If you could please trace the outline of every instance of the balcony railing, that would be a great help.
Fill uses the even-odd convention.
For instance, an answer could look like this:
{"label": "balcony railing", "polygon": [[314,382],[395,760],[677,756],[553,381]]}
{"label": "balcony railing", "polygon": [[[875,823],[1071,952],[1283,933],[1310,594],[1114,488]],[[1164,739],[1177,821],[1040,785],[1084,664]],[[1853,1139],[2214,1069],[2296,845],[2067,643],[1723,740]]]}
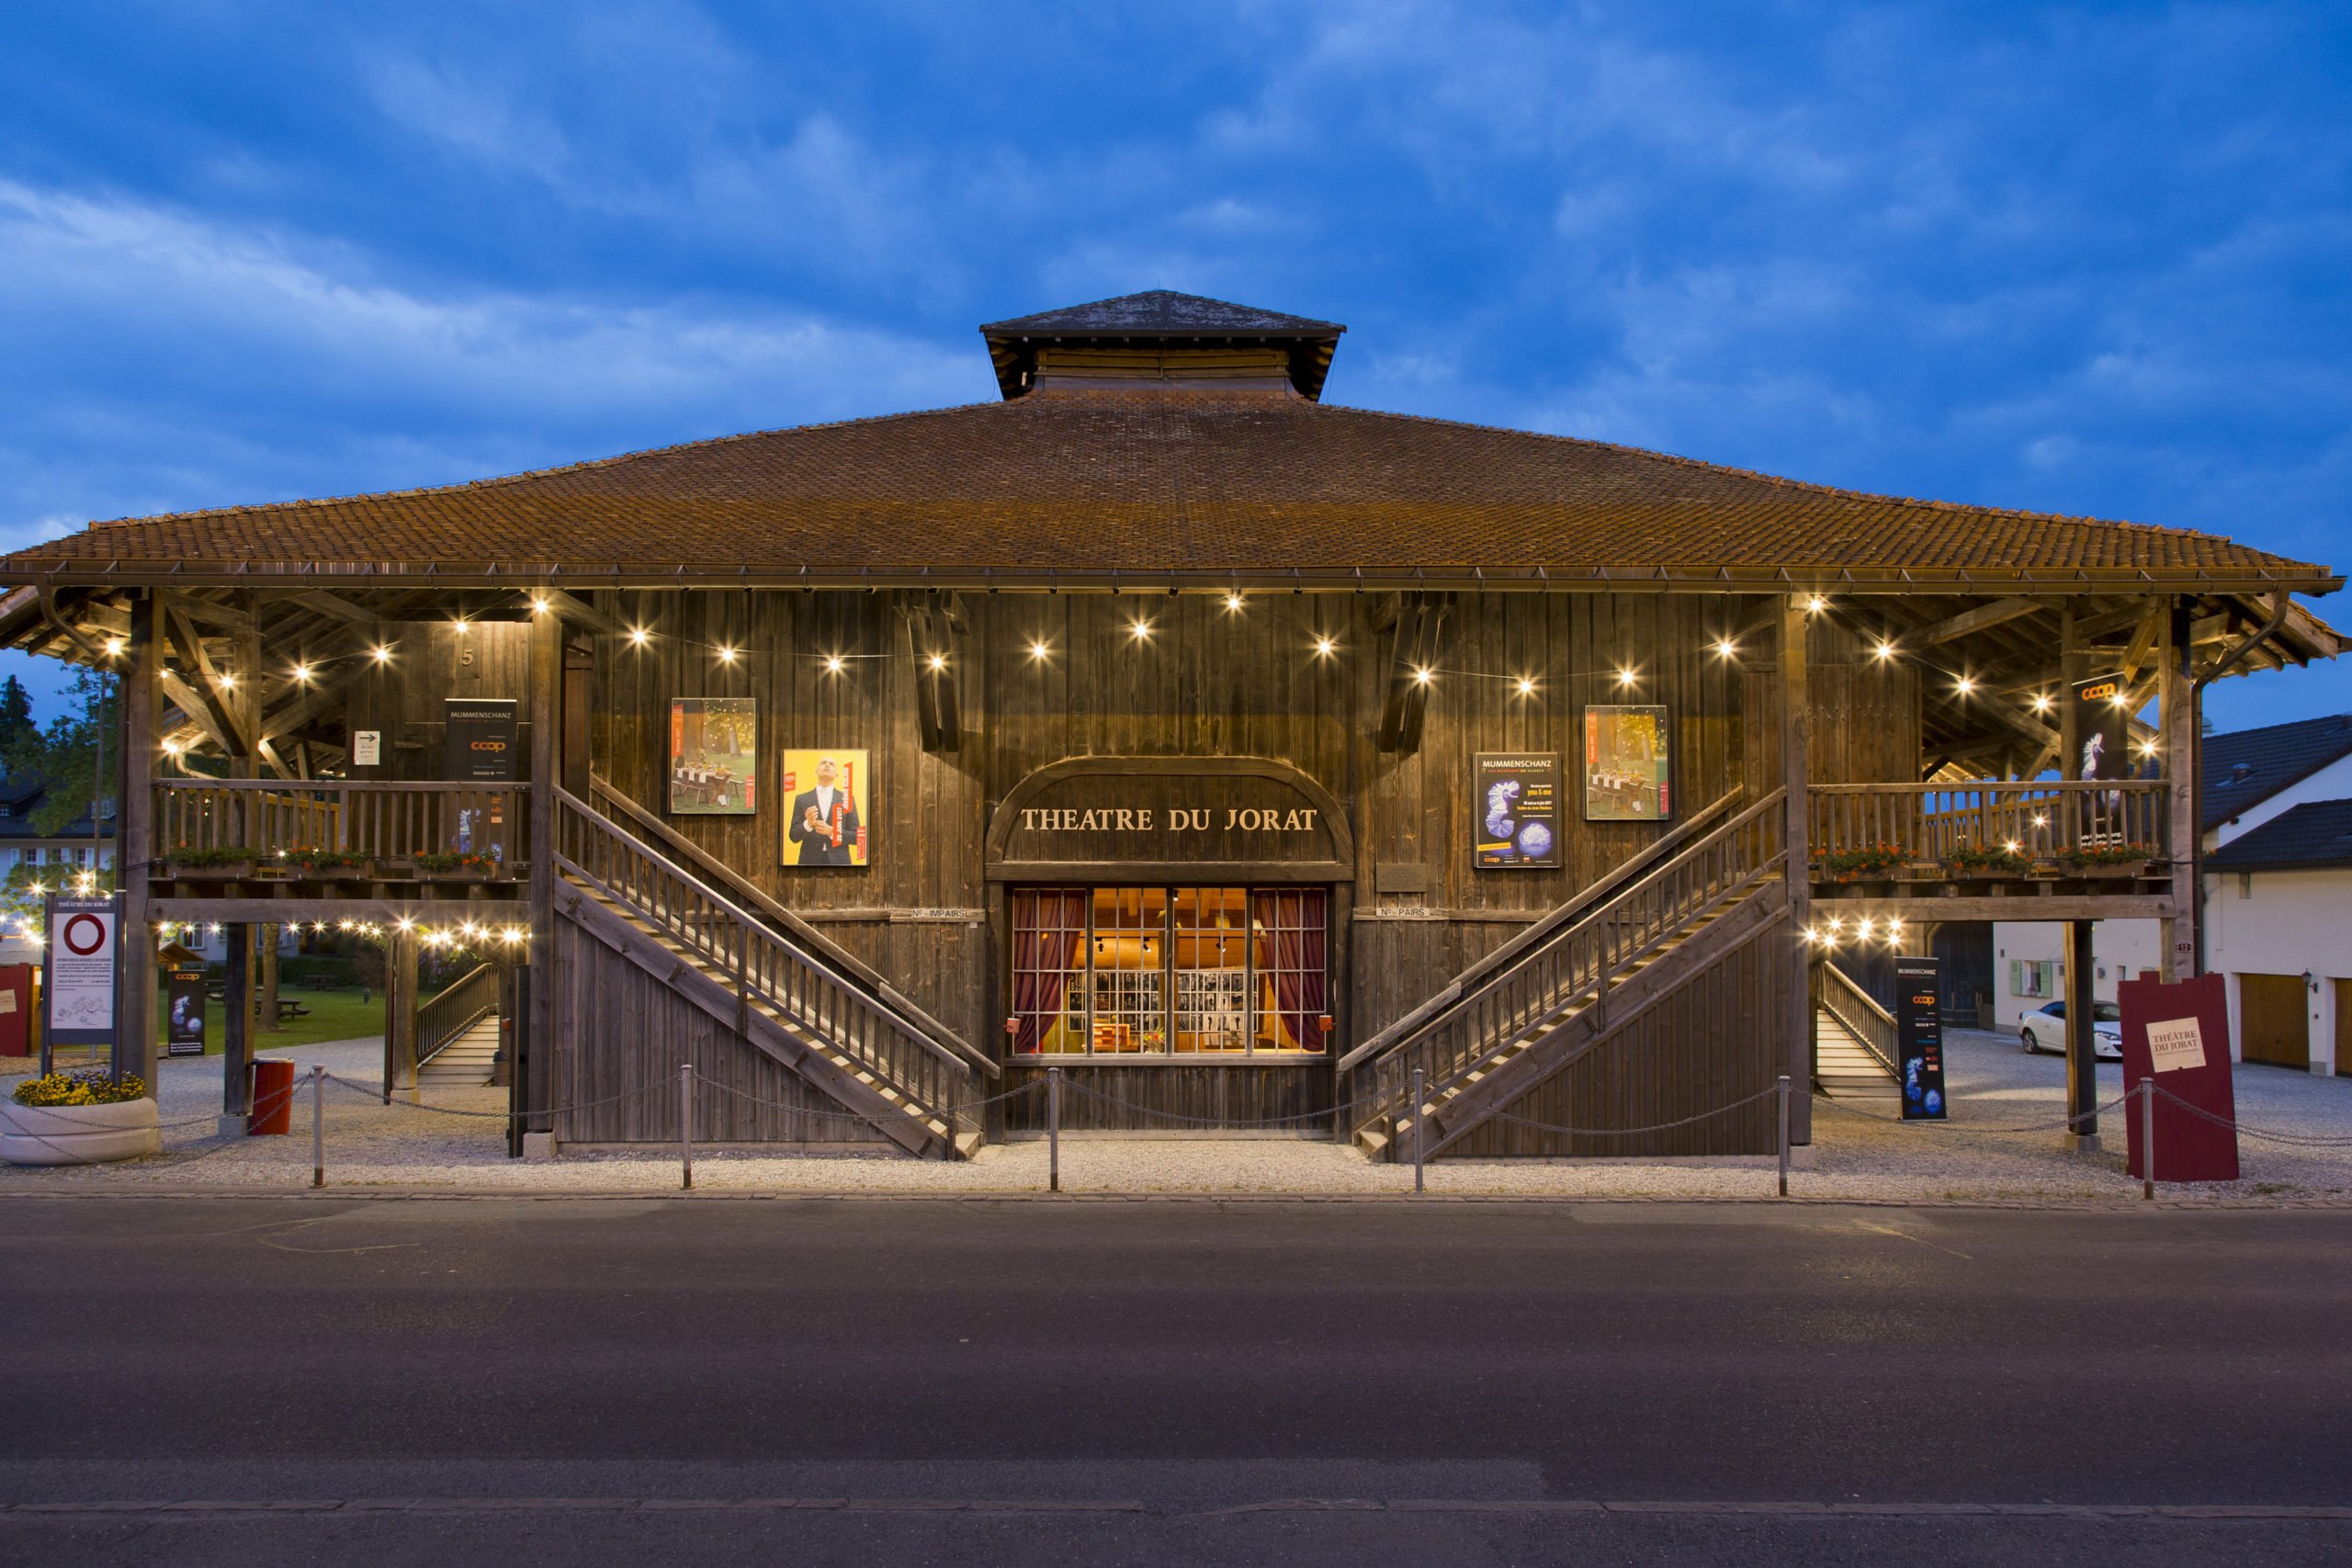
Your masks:
{"label": "balcony railing", "polygon": [[474,853],[510,868],[527,857],[526,784],[387,782],[178,779],[154,783],[153,855],[159,865],[183,851],[211,854],[249,849],[257,864],[277,862],[300,851],[338,851],[379,864],[410,863],[421,854]]}
{"label": "balcony railing", "polygon": [[2166,783],[2161,779],[2107,782],[1991,781],[1961,784],[1883,784],[1814,785],[1810,791],[1810,848],[1815,856],[1891,846],[1905,863],[1942,863],[1962,850],[2005,852],[2039,863],[2064,864],[2071,854],[2128,858],[2135,849],[2149,861],[2168,861]]}

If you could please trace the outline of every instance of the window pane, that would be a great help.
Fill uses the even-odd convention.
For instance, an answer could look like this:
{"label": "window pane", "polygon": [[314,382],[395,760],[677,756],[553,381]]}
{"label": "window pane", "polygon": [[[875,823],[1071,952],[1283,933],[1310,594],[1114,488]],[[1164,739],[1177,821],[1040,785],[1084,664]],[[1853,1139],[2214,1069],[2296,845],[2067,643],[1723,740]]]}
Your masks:
{"label": "window pane", "polygon": [[1260,1050],[1321,1051],[1326,1043],[1319,1021],[1329,1011],[1326,976],[1328,895],[1324,889],[1255,890],[1250,896],[1252,944],[1256,981],[1254,1043]]}
{"label": "window pane", "polygon": [[1159,1053],[1168,1049],[1164,977],[1167,956],[1169,895],[1165,888],[1108,887],[1093,889],[1092,995],[1092,1049],[1099,1054]]}
{"label": "window pane", "polygon": [[1084,889],[1040,889],[1016,892],[1013,899],[1012,1012],[1015,1024],[1013,1049],[1022,1054],[1082,1053],[1086,1048],[1085,942],[1087,895]]}
{"label": "window pane", "polygon": [[1174,998],[1173,1049],[1178,1053],[1241,1052],[1248,1050],[1247,893],[1241,888],[1179,888],[1173,895],[1172,929]]}

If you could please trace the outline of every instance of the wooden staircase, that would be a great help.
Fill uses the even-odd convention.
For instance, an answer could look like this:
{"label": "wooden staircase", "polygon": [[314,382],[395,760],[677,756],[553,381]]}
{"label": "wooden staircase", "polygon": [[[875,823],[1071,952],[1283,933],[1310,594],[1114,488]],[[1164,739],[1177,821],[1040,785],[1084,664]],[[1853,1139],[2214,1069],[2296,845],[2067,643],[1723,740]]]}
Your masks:
{"label": "wooden staircase", "polygon": [[994,1062],[951,1034],[944,1038],[918,1010],[899,1010],[864,976],[846,973],[712,887],[707,882],[571,795],[558,791],[558,914],[661,981],[678,998],[727,1024],[734,1034],[911,1154],[926,1157],[968,1157],[983,1139],[978,1122],[959,1108],[981,1096],[977,1083],[1001,1071]]}
{"label": "wooden staircase", "polygon": [[490,1084],[500,1043],[500,1019],[493,1013],[479,1021],[421,1064],[416,1071],[419,1089],[479,1087]]}
{"label": "wooden staircase", "polygon": [[1832,962],[1823,961],[1815,972],[1814,1088],[1831,1100],[1900,1101],[1900,1085],[1895,1062],[1895,1023],[1891,1015]]}
{"label": "wooden staircase", "polygon": [[[1412,1149],[1418,1122],[1422,1156],[1439,1156],[1540,1084],[1615,1038],[1651,1009],[1786,919],[1783,795],[1779,792],[1732,816],[1727,795],[1644,861],[1622,870],[1458,979],[1441,995],[1341,1062],[1359,1070],[1357,1094],[1368,1081],[1372,1103],[1352,1132],[1357,1145],[1374,1157],[1400,1158]],[[1423,1075],[1420,1098],[1412,1098],[1412,1073]]]}

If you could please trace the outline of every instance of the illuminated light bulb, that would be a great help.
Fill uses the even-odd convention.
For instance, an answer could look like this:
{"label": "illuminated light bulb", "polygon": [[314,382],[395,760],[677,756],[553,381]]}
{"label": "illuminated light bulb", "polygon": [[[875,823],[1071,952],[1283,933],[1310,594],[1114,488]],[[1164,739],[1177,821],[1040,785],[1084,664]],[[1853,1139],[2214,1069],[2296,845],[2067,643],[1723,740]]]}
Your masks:
{"label": "illuminated light bulb", "polygon": [[1225,606],[1229,613],[1238,613],[1245,607],[1247,601],[1239,592],[1232,592],[1226,594]]}
{"label": "illuminated light bulb", "polygon": [[842,655],[835,653],[825,656],[824,663],[826,671],[830,675],[840,675],[845,668],[845,661]]}
{"label": "illuminated light bulb", "polygon": [[468,633],[469,629],[469,622],[467,616],[461,614],[452,616],[454,628],[461,635]]}
{"label": "illuminated light bulb", "polygon": [[1736,645],[1729,637],[1718,639],[1714,651],[1722,658],[1730,659],[1736,656],[1737,651]]}
{"label": "illuminated light bulb", "polygon": [[2015,855],[2020,852],[2021,845],[2018,840],[2006,840],[2004,847],[2007,853]]}
{"label": "illuminated light bulb", "polygon": [[1630,668],[1621,668],[1617,672],[1617,682],[1620,686],[1630,687],[1634,683],[1636,677],[1635,671]]}
{"label": "illuminated light bulb", "polygon": [[371,649],[372,658],[379,664],[388,663],[392,657],[390,646],[387,645],[379,645]]}
{"label": "illuminated light bulb", "polygon": [[119,657],[127,646],[123,637],[112,637],[106,639],[104,646],[105,652],[110,658]]}
{"label": "illuminated light bulb", "polygon": [[405,917],[399,919],[396,923],[398,931],[404,934],[413,930],[413,921],[410,919]]}
{"label": "illuminated light bulb", "polygon": [[37,879],[31,885],[31,891],[37,895],[45,894],[47,890],[45,883]]}
{"label": "illuminated light bulb", "polygon": [[1874,922],[1871,917],[1863,917],[1858,921],[1857,933],[1860,939],[1866,941],[1871,938]]}
{"label": "illuminated light bulb", "polygon": [[223,672],[216,677],[218,685],[224,691],[234,691],[236,684],[236,678],[232,672]]}
{"label": "illuminated light bulb", "polygon": [[536,615],[546,613],[550,606],[550,601],[542,595],[533,595],[529,601],[532,613]]}
{"label": "illuminated light bulb", "polygon": [[942,671],[946,669],[948,663],[945,654],[934,652],[928,656],[927,663],[930,670],[934,672]]}
{"label": "illuminated light bulb", "polygon": [[2051,698],[2047,694],[2037,693],[2030,701],[2035,713],[2048,713],[2052,705]]}
{"label": "illuminated light bulb", "polygon": [[1522,676],[1516,679],[1516,686],[1519,696],[1526,697],[1534,695],[1537,690],[1536,682],[1531,678]]}
{"label": "illuminated light bulb", "polygon": [[175,739],[164,739],[162,749],[169,755],[175,757],[181,754],[183,749],[180,743]]}
{"label": "illuminated light bulb", "polygon": [[1882,662],[1890,660],[1894,656],[1896,649],[1892,641],[1881,640],[1874,649],[1874,657]]}
{"label": "illuminated light bulb", "polygon": [[1136,640],[1140,641],[1148,640],[1151,634],[1151,623],[1140,617],[1132,620],[1130,626],[1131,634]]}
{"label": "illuminated light bulb", "polygon": [[1335,653],[1337,645],[1332,638],[1325,635],[1317,635],[1314,640],[1314,650],[1318,657],[1329,658]]}
{"label": "illuminated light bulb", "polygon": [[628,631],[628,636],[632,647],[642,648],[650,641],[650,632],[643,626],[631,626]]}
{"label": "illuminated light bulb", "polygon": [[1416,684],[1425,686],[1430,683],[1433,678],[1433,671],[1427,666],[1417,666],[1414,671],[1414,680]]}
{"label": "illuminated light bulb", "polygon": [[716,656],[721,663],[732,665],[737,657],[737,650],[729,645],[720,645],[716,651]]}
{"label": "illuminated light bulb", "polygon": [[1971,677],[1962,676],[1956,679],[1955,690],[1958,694],[1964,696],[1971,694],[1974,688],[1974,682]]}
{"label": "illuminated light bulb", "polygon": [[2036,815],[2032,819],[2032,825],[2037,828],[2044,828],[2048,826],[2048,819],[2046,815]]}
{"label": "illuminated light bulb", "polygon": [[1886,926],[1886,936],[1890,942],[1898,939],[1902,929],[1902,921],[1897,918],[1889,918]]}
{"label": "illuminated light bulb", "polygon": [[1029,654],[1033,661],[1044,661],[1049,655],[1050,650],[1047,644],[1041,640],[1034,640],[1029,646]]}
{"label": "illuminated light bulb", "polygon": [[1826,608],[1826,601],[1822,595],[1815,594],[1808,597],[1805,607],[1808,613],[1818,613]]}
{"label": "illuminated light bulb", "polygon": [[502,933],[502,940],[510,944],[522,940],[524,934],[520,927],[509,926]]}
{"label": "illuminated light bulb", "polygon": [[295,664],[291,672],[293,680],[298,683],[307,684],[312,679],[312,667],[307,662]]}

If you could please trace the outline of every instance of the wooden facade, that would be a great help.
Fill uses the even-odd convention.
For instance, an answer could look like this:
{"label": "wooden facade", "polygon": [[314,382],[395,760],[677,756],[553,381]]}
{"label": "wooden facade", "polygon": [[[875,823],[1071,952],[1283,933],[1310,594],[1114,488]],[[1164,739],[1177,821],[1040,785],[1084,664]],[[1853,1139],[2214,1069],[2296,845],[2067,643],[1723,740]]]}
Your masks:
{"label": "wooden facade", "polygon": [[[2339,585],[2326,570],[2182,532],[1861,496],[1618,447],[1322,406],[1337,324],[1158,293],[983,328],[1004,403],[741,437],[448,490],[116,523],[9,558],[0,641],[123,672],[125,920],[338,919],[491,930],[528,969],[515,1096],[522,1125],[563,1144],[672,1140],[690,1067],[698,1139],[955,1153],[1040,1128],[1044,1075],[1057,1066],[1070,1130],[1337,1135],[1393,1157],[1408,1130],[1449,1157],[1765,1153],[1778,1133],[1766,1091],[1792,1081],[1792,1136],[1806,1139],[1814,964],[1843,942],[1925,947],[1937,925],[1999,919],[2161,918],[2172,973],[2195,967],[2197,690],[2222,674],[2335,655],[2342,641],[2290,597]],[[1662,709],[1670,763],[1657,816],[1588,820],[1589,711],[1630,704]],[[1480,758],[1557,759],[1558,811],[1538,864],[1481,864]],[[758,734],[751,784],[689,775],[700,810],[671,810],[673,703],[750,702]],[[1177,910],[1185,894],[1240,919],[1247,1027],[1179,981]],[[1150,932],[1016,930],[1019,901],[1049,889],[1162,895],[1157,972]],[[2095,673],[2133,719],[2134,773],[2081,776],[2082,716],[2064,682]],[[452,777],[449,704],[514,704],[510,778]],[[855,847],[795,847],[795,805],[852,795]],[[1104,973],[1135,980],[1167,1028],[1100,1023]],[[856,761],[849,790],[787,774],[786,752]],[[148,1034],[152,981],[134,953],[124,1008]],[[196,877],[198,854],[243,849],[256,863]],[[2088,1038],[2075,1054],[2076,1106],[2089,1106]],[[1255,957],[1267,908],[1293,936]]]}

